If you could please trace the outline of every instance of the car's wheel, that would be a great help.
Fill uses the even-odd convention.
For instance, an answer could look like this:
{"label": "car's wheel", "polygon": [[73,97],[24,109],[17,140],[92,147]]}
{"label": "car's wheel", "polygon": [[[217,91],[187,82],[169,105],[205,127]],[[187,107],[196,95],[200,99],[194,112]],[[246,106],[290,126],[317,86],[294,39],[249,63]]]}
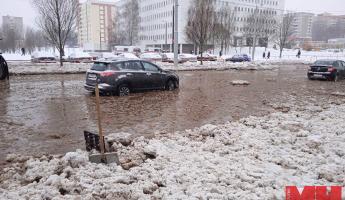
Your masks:
{"label": "car's wheel", "polygon": [[8,78],[8,74],[9,76],[6,63],[0,63],[0,80],[6,80],[4,79]]}
{"label": "car's wheel", "polygon": [[173,80],[169,80],[166,85],[166,90],[171,91],[173,91],[175,88],[175,84]]}
{"label": "car's wheel", "polygon": [[118,96],[128,96],[130,93],[130,89],[128,85],[127,84],[123,84],[119,86],[118,89]]}
{"label": "car's wheel", "polygon": [[3,68],[1,63],[0,66],[0,80],[4,80],[6,78],[5,75],[5,71],[4,66]]}

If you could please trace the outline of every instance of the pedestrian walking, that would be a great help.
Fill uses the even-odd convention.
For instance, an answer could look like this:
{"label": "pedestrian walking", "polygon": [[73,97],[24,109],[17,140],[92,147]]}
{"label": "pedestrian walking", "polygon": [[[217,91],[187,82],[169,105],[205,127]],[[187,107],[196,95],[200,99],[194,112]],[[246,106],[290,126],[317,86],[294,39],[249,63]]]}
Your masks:
{"label": "pedestrian walking", "polygon": [[25,47],[21,48],[22,56],[25,56],[26,52],[25,53],[25,48],[23,48]]}
{"label": "pedestrian walking", "polygon": [[219,52],[219,57],[222,57],[222,51]]}
{"label": "pedestrian walking", "polygon": [[299,48],[297,55],[296,55],[299,59],[301,55],[301,50]]}
{"label": "pedestrian walking", "polygon": [[270,50],[267,55],[267,59],[270,59],[270,54],[271,56]]}
{"label": "pedestrian walking", "polygon": [[264,52],[263,55],[263,59],[267,58],[266,57],[266,52]]}

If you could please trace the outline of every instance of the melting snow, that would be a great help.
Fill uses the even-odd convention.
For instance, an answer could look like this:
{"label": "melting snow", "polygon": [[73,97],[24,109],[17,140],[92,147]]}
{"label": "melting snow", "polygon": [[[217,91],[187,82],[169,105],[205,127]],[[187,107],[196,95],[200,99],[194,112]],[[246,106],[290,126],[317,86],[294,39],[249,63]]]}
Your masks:
{"label": "melting snow", "polygon": [[120,160],[123,164],[132,163],[126,171],[121,166],[111,165],[93,164],[88,161],[88,154],[83,151],[70,152],[63,156],[46,156],[38,158],[30,157],[25,158],[12,155],[8,156],[9,161],[13,162],[12,166],[4,169],[1,175],[0,190],[0,199],[179,199],[284,199],[284,188],[288,185],[296,185],[300,187],[307,185],[335,185],[344,186],[345,180],[345,130],[345,105],[331,105],[327,108],[312,106],[275,113],[262,117],[250,117],[222,125],[209,125],[168,135],[158,135],[153,139],[138,138],[131,140],[129,146],[124,146],[119,142],[114,144],[118,149]]}

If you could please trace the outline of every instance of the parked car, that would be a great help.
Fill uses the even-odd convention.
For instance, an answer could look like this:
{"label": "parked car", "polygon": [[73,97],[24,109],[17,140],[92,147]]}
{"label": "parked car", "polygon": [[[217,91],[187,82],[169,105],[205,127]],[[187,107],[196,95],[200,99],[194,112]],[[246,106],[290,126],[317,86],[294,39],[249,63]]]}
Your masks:
{"label": "parked car", "polygon": [[140,58],[135,55],[136,54],[130,53],[125,52],[123,53],[119,53],[115,54],[118,55],[120,57],[130,59],[138,59]]}
{"label": "parked car", "polygon": [[181,59],[191,62],[197,62],[198,60],[197,61],[197,56],[192,54],[180,54]]}
{"label": "parked car", "polygon": [[31,61],[35,63],[55,63],[56,61],[56,57],[52,53],[46,52],[34,52],[31,57]]}
{"label": "parked car", "polygon": [[251,60],[251,58],[246,54],[240,54],[238,55],[234,55],[233,57],[229,58],[228,58],[224,61],[237,62],[250,62]]}
{"label": "parked car", "polygon": [[68,59],[70,62],[81,63],[88,63],[93,62],[93,58],[89,53],[81,52],[76,52],[78,53],[73,53],[69,55]]}
{"label": "parked car", "polygon": [[328,80],[337,81],[341,79],[344,79],[345,75],[345,62],[341,60],[335,60],[329,59],[331,60],[318,60],[312,65],[310,67],[308,71],[308,79],[324,79]]}
{"label": "parked car", "polygon": [[0,54],[0,80],[4,80],[9,78],[9,74],[8,65],[4,57],[3,58],[1,51]]}
{"label": "parked car", "polygon": [[207,53],[203,53],[203,54],[202,58],[200,54],[197,58],[198,61],[202,61],[200,60],[205,61],[217,61],[217,57],[218,56]]}
{"label": "parked car", "polygon": [[[162,56],[162,62],[174,63],[174,53],[163,53]],[[178,63],[184,63],[188,61],[182,57],[180,56],[182,55],[178,55]]]}
{"label": "parked car", "polygon": [[96,83],[98,80],[100,92],[105,94],[112,93],[118,94],[120,96],[128,96],[131,92],[149,90],[165,89],[170,91],[179,88],[179,79],[178,75],[172,72],[163,70],[159,67],[151,62],[137,59],[119,59],[112,61],[98,61],[94,63],[91,69],[87,71],[86,76],[86,82],[84,86],[86,90],[94,92]]}
{"label": "parked car", "polygon": [[101,54],[101,58],[105,60],[109,60],[118,59],[119,57],[119,56],[114,54],[114,53],[107,52],[104,52]]}
{"label": "parked car", "polygon": [[140,55],[140,58],[144,60],[151,61],[162,61],[162,56],[158,53],[144,53]]}

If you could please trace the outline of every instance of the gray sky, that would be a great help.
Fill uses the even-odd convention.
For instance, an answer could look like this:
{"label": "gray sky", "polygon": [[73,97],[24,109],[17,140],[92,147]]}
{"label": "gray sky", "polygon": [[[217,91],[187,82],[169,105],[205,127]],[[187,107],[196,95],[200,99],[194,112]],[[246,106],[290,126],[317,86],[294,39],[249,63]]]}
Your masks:
{"label": "gray sky", "polygon": [[287,10],[300,11],[304,11],[317,13],[328,12],[336,14],[341,14],[345,15],[345,11],[344,0],[285,0],[286,4],[286,6],[285,6]]}
{"label": "gray sky", "polygon": [[[344,14],[345,16],[345,11],[344,0],[290,0],[286,0],[286,10],[300,11],[315,12],[313,13],[329,12],[337,14]],[[30,0],[0,0],[1,4],[0,9],[0,16],[9,15],[18,16],[24,18],[24,24],[30,26],[35,26],[35,12],[30,4]],[[107,0],[110,1],[117,1],[115,0]],[[0,20],[1,22],[1,17]]]}

